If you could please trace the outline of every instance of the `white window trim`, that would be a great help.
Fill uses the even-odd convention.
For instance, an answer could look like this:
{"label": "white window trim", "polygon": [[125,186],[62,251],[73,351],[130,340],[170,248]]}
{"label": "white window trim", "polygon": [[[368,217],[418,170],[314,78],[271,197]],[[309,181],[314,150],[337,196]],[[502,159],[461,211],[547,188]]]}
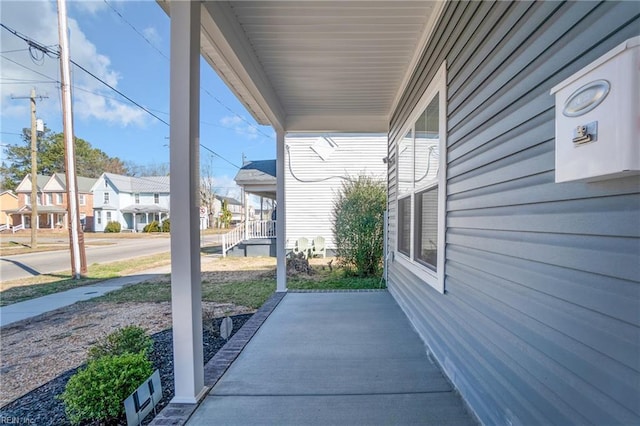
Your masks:
{"label": "white window trim", "polygon": [[[413,127],[435,95],[439,92],[439,124],[440,134],[439,147],[438,192],[438,239],[437,272],[414,260],[415,210],[415,194],[435,185],[435,181],[411,189],[411,212],[410,257],[398,251],[398,236],[396,235],[395,258],[401,265],[419,277],[436,290],[443,294],[445,293],[445,256],[446,210],[447,140],[447,111],[446,60],[442,64],[398,135],[396,141],[396,149],[395,158],[399,160],[399,142]],[[398,200],[407,197],[406,193],[401,194],[398,192],[396,196],[396,213],[398,209]],[[400,226],[396,226],[397,233]],[[396,168],[396,177],[399,172]]]}

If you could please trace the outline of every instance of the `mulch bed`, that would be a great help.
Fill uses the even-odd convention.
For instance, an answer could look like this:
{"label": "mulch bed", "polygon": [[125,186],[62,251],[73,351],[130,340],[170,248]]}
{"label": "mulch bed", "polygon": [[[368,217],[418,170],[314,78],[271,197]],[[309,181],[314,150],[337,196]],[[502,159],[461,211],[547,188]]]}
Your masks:
{"label": "mulch bed", "polygon": [[[3,407],[0,411],[0,424],[19,424],[43,426],[48,425],[62,426],[71,424],[66,417],[63,403],[55,397],[62,393],[69,379],[81,366],[64,373],[56,378]],[[163,391],[163,397],[157,407],[158,413],[168,404],[174,395],[173,362],[173,340],[172,329],[168,329],[151,336],[154,341],[153,351],[151,358],[154,368],[159,369]],[[218,318],[215,324],[204,324],[203,337],[204,361],[205,365],[227,342],[220,337],[217,331],[222,319]],[[233,316],[233,328],[232,335],[236,333],[252,315],[248,314]],[[126,425],[126,419],[123,418],[117,425]],[[151,415],[146,420],[145,424],[151,421]],[[100,423],[88,423],[87,425],[97,425]]]}

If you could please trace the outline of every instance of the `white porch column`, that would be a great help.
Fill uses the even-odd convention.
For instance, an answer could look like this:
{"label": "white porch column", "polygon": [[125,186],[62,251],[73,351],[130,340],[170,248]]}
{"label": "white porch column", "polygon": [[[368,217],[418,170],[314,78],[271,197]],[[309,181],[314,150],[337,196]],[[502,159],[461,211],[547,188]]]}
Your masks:
{"label": "white porch column", "polygon": [[49,214],[50,222],[50,229],[53,229],[54,227],[54,214],[52,213]]}
{"label": "white porch column", "polygon": [[200,247],[199,232],[199,160],[200,16],[201,3],[197,1],[171,1],[170,6],[171,25],[170,58],[170,172],[171,177],[170,206],[172,217],[177,218],[171,225],[171,280],[175,391],[174,403],[195,403],[205,395],[203,362]]}
{"label": "white porch column", "polygon": [[244,194],[243,200],[244,208],[244,216],[245,220],[244,227],[244,238],[245,240],[249,238],[249,196],[245,189],[243,192]]}
{"label": "white porch column", "polygon": [[286,261],[286,233],[285,182],[285,134],[283,130],[277,130],[276,135],[276,141],[277,145],[276,154],[276,177],[277,181],[276,200],[276,242],[277,264],[277,292],[287,292]]}
{"label": "white porch column", "polygon": [[137,214],[134,212],[130,214],[132,214],[133,224],[133,232],[137,232],[137,228],[136,219]]}

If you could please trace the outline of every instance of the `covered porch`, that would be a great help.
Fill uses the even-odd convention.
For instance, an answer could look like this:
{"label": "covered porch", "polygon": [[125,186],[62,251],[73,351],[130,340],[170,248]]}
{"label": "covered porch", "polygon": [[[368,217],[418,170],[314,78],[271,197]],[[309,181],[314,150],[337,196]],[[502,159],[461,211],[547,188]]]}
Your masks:
{"label": "covered porch", "polygon": [[[388,133],[391,117],[442,7],[441,3],[403,1],[301,2],[290,4],[272,1],[258,2],[186,2],[157,0],[171,18],[171,141],[170,152],[171,174],[171,213],[175,220],[171,227],[172,277],[172,302],[174,341],[175,391],[172,407],[194,407],[208,395],[211,384],[205,383],[202,355],[202,322],[198,209],[199,201],[199,66],[200,54],[215,69],[259,124],[273,126],[276,134],[275,189],[272,181],[268,192],[276,198],[277,294],[287,293],[286,265],[285,138],[286,133]],[[355,294],[326,297],[324,304],[309,295],[287,295],[275,313],[268,331],[261,331],[272,344],[255,343],[254,352],[244,354],[246,371],[237,377],[246,377],[251,368],[258,368],[255,350],[276,363],[281,374],[301,361],[296,371],[300,376],[295,393],[309,384],[303,377],[308,373],[318,378],[329,375],[333,366],[350,357],[352,379],[363,383],[348,383],[338,374],[335,383],[326,383],[312,392],[330,391],[344,401],[344,393],[370,395],[369,407],[382,415],[381,406],[370,402],[386,398],[385,405],[407,415],[420,407],[431,391],[454,393],[437,369],[422,371],[429,365],[426,350],[389,294],[385,292],[375,296]],[[284,355],[289,350],[304,349],[304,344],[315,335],[300,328],[301,324],[317,326],[334,315],[334,328],[317,330],[335,338],[326,349],[332,353],[334,364],[320,366],[311,351],[297,360]],[[204,418],[215,412],[230,414],[242,399],[220,399],[214,392],[202,408]],[[368,345],[374,345],[384,356],[363,369],[356,365]],[[387,366],[387,360],[396,366],[368,390],[366,384]],[[283,380],[279,389],[262,388],[265,393],[282,392],[297,384]],[[318,309],[300,323],[294,318],[315,304]],[[284,333],[287,329],[300,337],[297,347]],[[390,385],[417,376],[423,379],[395,387]],[[379,311],[366,300],[384,299]],[[234,392],[250,393],[256,391],[252,384]],[[379,330],[359,315],[378,320]],[[349,343],[364,332],[360,346]],[[452,413],[458,413],[463,405],[458,398]],[[380,336],[387,323],[387,312],[393,325]],[[322,350],[324,345],[319,339],[311,346]],[[297,413],[309,420],[313,416],[304,410]],[[369,306],[360,313],[356,307],[360,302]],[[237,424],[246,424],[251,419],[243,418]],[[325,415],[338,415],[327,409]],[[351,369],[343,365],[345,375]]]}
{"label": "covered porch", "polygon": [[[37,210],[37,218],[36,229],[47,229],[51,230],[58,229],[68,229],[67,213],[66,209],[56,206],[44,206],[38,205]],[[19,209],[6,211],[12,216],[12,222],[14,227],[22,226],[23,229],[27,229],[31,228],[31,217],[32,211],[30,206],[24,206]]]}
{"label": "covered porch", "polygon": [[145,226],[156,220],[162,227],[162,222],[169,217],[169,210],[158,205],[131,205],[120,210],[127,225],[127,228],[135,232],[142,232]]}
{"label": "covered porch", "polygon": [[[261,310],[256,316],[268,316],[265,322],[255,327],[257,331],[222,376],[215,371],[225,371],[218,356],[205,366],[205,385],[214,386],[198,407],[174,406],[173,410],[165,410],[152,424],[223,425],[359,425],[365,424],[476,425],[459,396],[427,353],[421,340],[391,295],[385,291],[362,292],[290,293],[271,301],[278,306]],[[243,329],[229,342],[228,347],[242,347],[244,343]],[[234,359],[228,352],[226,357]]]}

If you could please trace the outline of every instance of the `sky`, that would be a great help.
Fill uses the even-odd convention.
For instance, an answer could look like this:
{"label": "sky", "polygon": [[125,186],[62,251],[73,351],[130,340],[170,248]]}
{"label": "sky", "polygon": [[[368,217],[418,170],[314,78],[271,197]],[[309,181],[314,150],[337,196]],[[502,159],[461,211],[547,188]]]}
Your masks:
{"label": "sky", "polygon": [[[141,165],[169,163],[169,126],[158,119],[169,122],[169,18],[154,0],[67,0],[71,59],[154,114],[155,118],[79,68],[72,65],[74,136],[84,139],[110,156]],[[248,160],[275,159],[275,134],[271,127],[258,125],[208,64],[201,57],[201,92],[200,143],[225,158],[220,158],[201,148],[201,164],[213,170],[218,194],[236,196],[240,193],[232,180],[238,169],[230,164],[241,165],[243,152]],[[59,60],[29,48],[28,44],[4,28],[0,28],[0,148],[4,159],[4,146],[20,144],[22,128],[30,128],[30,103],[28,99],[31,88],[37,89],[37,117],[44,120],[46,126],[56,132],[62,132],[62,123]],[[0,0],[0,22],[37,43],[57,49],[58,41],[57,1],[13,0]]]}

